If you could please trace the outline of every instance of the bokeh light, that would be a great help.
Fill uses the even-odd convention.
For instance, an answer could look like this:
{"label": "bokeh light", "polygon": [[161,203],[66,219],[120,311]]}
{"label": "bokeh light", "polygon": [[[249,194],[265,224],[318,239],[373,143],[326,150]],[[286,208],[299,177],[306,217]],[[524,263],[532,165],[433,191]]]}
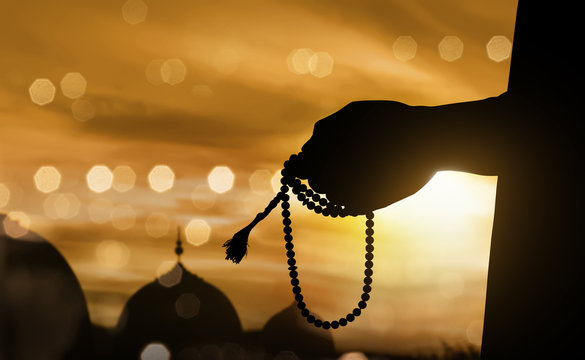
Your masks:
{"label": "bokeh light", "polygon": [[130,253],[129,249],[123,242],[115,240],[104,240],[99,243],[96,249],[96,256],[98,261],[102,266],[110,268],[121,268],[128,264]]}
{"label": "bokeh light", "polygon": [[235,177],[233,173],[229,167],[225,166],[217,166],[209,173],[208,178],[209,187],[217,193],[221,194],[226,192],[230,190],[233,186],[234,181]]}
{"label": "bokeh light", "polygon": [[309,60],[309,69],[311,74],[319,78],[322,78],[330,75],[333,70],[334,60],[330,54],[326,52],[315,52]]}
{"label": "bokeh light", "polygon": [[39,78],[34,81],[29,88],[29,94],[32,101],[34,103],[41,106],[46,105],[50,103],[54,100],[56,89],[52,82],[48,79],[44,78]]}
{"label": "bokeh light", "polygon": [[279,192],[282,185],[281,183],[282,173],[281,175],[281,170],[277,170],[272,176],[271,181],[271,186],[274,193],[278,193]]}
{"label": "bokeh light", "polygon": [[96,112],[95,108],[91,102],[85,99],[76,99],[71,105],[71,109],[73,117],[77,120],[83,122],[89,121],[95,117]]}
{"label": "bokeh light", "polygon": [[142,351],[140,355],[140,360],[169,360],[171,356],[170,352],[164,344],[160,343],[151,343],[146,345]]}
{"label": "bokeh light", "polygon": [[266,169],[260,169],[262,170],[257,170],[253,172],[249,178],[249,184],[251,189],[254,194],[259,195],[264,195],[272,191],[272,187],[271,183],[273,175]]}
{"label": "bokeh light", "polygon": [[10,200],[10,191],[8,187],[3,183],[0,183],[0,208],[7,206]]}
{"label": "bokeh light", "polygon": [[6,216],[3,221],[4,232],[9,236],[13,238],[18,238],[23,236],[27,234],[29,230],[31,223],[30,219],[27,214],[21,211],[11,211]]}
{"label": "bokeh light", "polygon": [[292,51],[287,58],[287,63],[289,71],[295,74],[307,74],[310,72],[309,61],[314,53],[311,49],[307,48],[300,48]]}
{"label": "bokeh light", "polygon": [[217,193],[211,190],[208,184],[198,184],[195,188],[191,193],[191,198],[193,205],[199,209],[204,210],[211,208],[215,204],[217,197]]}
{"label": "bokeh light", "polygon": [[154,238],[159,238],[164,236],[168,234],[170,227],[170,220],[166,214],[159,212],[155,212],[150,214],[147,218],[145,222],[145,229],[148,235]]}
{"label": "bokeh light", "polygon": [[169,166],[165,165],[157,165],[149,172],[148,178],[149,184],[152,190],[156,191],[161,193],[167,191],[172,188],[174,184],[175,174]]}
{"label": "bokeh light", "polygon": [[175,303],[175,309],[178,316],[185,319],[189,319],[195,317],[199,313],[200,305],[200,301],[198,297],[194,294],[190,293],[184,293],[179,296]]}
{"label": "bokeh light", "polygon": [[42,166],[36,172],[33,177],[35,185],[38,191],[45,193],[49,193],[54,191],[58,189],[60,185],[61,181],[61,175],[59,171],[55,167],[51,166]]}
{"label": "bokeh light", "polygon": [[198,246],[202,245],[208,241],[211,233],[211,228],[205,220],[201,219],[192,219],[185,228],[186,239],[189,243],[193,245]]}
{"label": "bokeh light", "polygon": [[116,191],[121,192],[125,192],[130,190],[134,187],[136,179],[136,175],[132,168],[128,166],[123,165],[121,166],[117,166],[113,171],[113,182],[112,186]]}
{"label": "bokeh light", "polygon": [[81,97],[85,94],[87,85],[87,81],[80,73],[76,72],[70,72],[65,75],[62,79],[60,83],[61,90],[64,96],[71,99],[76,99]]}
{"label": "bokeh light", "polygon": [[88,214],[91,220],[96,223],[102,224],[110,220],[111,216],[114,206],[113,202],[107,198],[97,198],[92,200],[88,206]]}
{"label": "bokeh light", "polygon": [[140,0],[127,0],[122,7],[122,15],[124,20],[131,25],[135,25],[145,21],[148,11],[148,7],[144,1]]}
{"label": "bokeh light", "polygon": [[476,320],[471,322],[468,326],[466,330],[466,336],[468,341],[472,344],[477,346],[481,346],[482,341],[483,327],[483,321],[479,320]]}
{"label": "bokeh light", "polygon": [[171,85],[175,85],[180,83],[184,81],[186,74],[186,67],[182,60],[178,59],[168,59],[162,63],[160,68],[161,78],[164,82]]}
{"label": "bokeh light", "polygon": [[177,262],[173,261],[164,261],[157,267],[157,280],[162,286],[169,287],[175,286],[181,282],[183,271],[181,267]]}
{"label": "bokeh light", "polygon": [[145,70],[145,74],[148,82],[154,85],[160,85],[164,83],[162,76],[161,69],[166,60],[160,59],[150,60]]}
{"label": "bokeh light", "polygon": [[464,48],[463,42],[456,36],[445,36],[439,44],[439,51],[440,57],[446,61],[451,62],[457,60],[462,56]]}
{"label": "bokeh light", "polygon": [[136,217],[136,213],[131,205],[127,204],[122,204],[114,207],[111,213],[112,224],[116,229],[121,230],[127,230],[133,227],[135,222]]}
{"label": "bokeh light", "polygon": [[501,62],[509,58],[510,58],[512,50],[512,44],[509,39],[505,36],[498,35],[500,36],[493,36],[489,41],[486,46],[488,57],[492,60],[496,62]]}
{"label": "bokeh light", "polygon": [[105,192],[111,188],[113,180],[113,174],[107,166],[103,165],[97,165],[93,166],[87,174],[86,178],[89,189],[94,192],[99,193]]}
{"label": "bokeh light", "polygon": [[43,203],[43,207],[45,215],[53,220],[62,219],[71,219],[78,215],[81,205],[79,198],[74,193],[53,193],[48,196]]}
{"label": "bokeh light", "polygon": [[417,44],[415,40],[410,36],[400,36],[393,42],[393,51],[395,58],[400,61],[405,62],[411,60],[415,57],[417,49]]}
{"label": "bokeh light", "polygon": [[339,357],[339,360],[368,360],[367,356],[364,353],[360,352],[346,352]]}

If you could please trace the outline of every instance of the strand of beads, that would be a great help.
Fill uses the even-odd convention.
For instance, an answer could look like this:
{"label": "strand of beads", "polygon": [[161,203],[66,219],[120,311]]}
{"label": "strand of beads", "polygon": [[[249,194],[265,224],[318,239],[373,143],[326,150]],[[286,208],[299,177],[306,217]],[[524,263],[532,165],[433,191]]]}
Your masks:
{"label": "strand of beads", "polygon": [[[290,216],[290,207],[287,182],[283,176],[280,194],[284,229],[283,227],[287,260],[292,289],[297,306],[300,310],[302,315],[307,321],[315,326],[325,329],[336,329],[341,326],[345,326],[350,322],[354,321],[356,317],[360,316],[363,309],[365,309],[370,296],[373,271],[373,232],[373,219],[374,215],[371,211],[366,216],[366,255],[364,284],[361,299],[353,310],[345,316],[333,321],[322,321],[314,316],[307,307],[301,292],[300,282],[298,278],[298,268],[296,265],[291,223]],[[310,189],[304,189],[298,193],[304,193],[306,197]],[[311,198],[315,201],[320,201],[320,199]],[[314,195],[312,192],[308,194]]]}

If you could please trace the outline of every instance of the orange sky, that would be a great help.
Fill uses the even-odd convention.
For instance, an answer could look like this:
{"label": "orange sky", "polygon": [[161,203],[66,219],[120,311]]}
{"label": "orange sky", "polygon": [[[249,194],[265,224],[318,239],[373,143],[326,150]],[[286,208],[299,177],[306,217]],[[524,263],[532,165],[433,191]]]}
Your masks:
{"label": "orange sky", "polygon": [[[506,90],[510,59],[497,62],[489,58],[486,45],[494,35],[512,40],[516,1],[503,0],[379,1],[208,1],[123,1],[60,1],[3,4],[0,37],[0,187],[0,212],[22,211],[31,219],[31,228],[51,241],[67,258],[86,292],[92,322],[113,326],[128,296],[155,277],[161,262],[174,260],[175,224],[185,226],[191,219],[205,220],[211,229],[209,240],[202,246],[187,245],[183,259],[188,268],[222,289],[232,300],[246,329],[261,328],[268,318],[291,302],[279,217],[276,212],[253,231],[248,258],[238,267],[223,260],[221,244],[265,207],[274,192],[254,193],[248,179],[258,169],[271,174],[310,137],[313,123],[353,100],[390,99],[413,105],[435,105],[495,96]],[[443,340],[460,344],[476,344],[482,319],[496,178],[457,173],[442,173],[415,195],[376,213],[376,256],[372,299],[366,312],[356,323],[333,334],[338,348],[406,352],[437,347]],[[293,203],[293,221],[301,279],[308,305],[325,318],[341,316],[354,307],[361,288],[363,257],[363,219],[317,219]],[[109,167],[130,166],[137,175],[135,187],[125,193],[111,190],[99,194],[89,190],[85,174],[97,163]],[[332,68],[313,68],[316,75],[295,73],[294,50],[307,48],[331,56]],[[51,195],[73,194],[80,208],[70,219],[51,219],[47,214]],[[236,177],[232,189],[220,195],[209,190],[207,176],[215,166],[228,166]],[[37,190],[32,177],[40,166],[54,166],[62,176],[58,189],[48,195]],[[172,188],[159,194],[148,187],[147,175],[158,164],[169,165],[176,177]],[[42,106],[33,103],[29,89],[36,79],[49,79],[55,87],[54,100]],[[80,100],[67,97],[61,82],[65,74],[80,73],[88,84]],[[172,222],[168,234],[155,239],[146,232],[145,222],[152,213],[162,213]],[[457,36],[464,46],[461,57],[450,62],[440,57],[439,45],[445,36]],[[103,223],[97,223],[90,214],[97,198],[120,210]],[[415,57],[405,62],[395,41],[407,35],[417,43]],[[86,105],[95,113],[88,121],[78,121],[74,108]],[[123,256],[109,262],[102,253],[107,239],[115,256]],[[126,227],[121,210],[131,208],[133,223]],[[193,194],[199,185],[208,190]]]}

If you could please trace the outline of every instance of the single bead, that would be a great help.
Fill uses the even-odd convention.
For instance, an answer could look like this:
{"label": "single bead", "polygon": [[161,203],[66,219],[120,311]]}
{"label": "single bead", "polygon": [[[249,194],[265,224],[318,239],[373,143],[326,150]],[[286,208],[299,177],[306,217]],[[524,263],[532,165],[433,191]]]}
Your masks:
{"label": "single bead", "polygon": [[304,317],[308,317],[310,313],[308,309],[305,308],[301,310],[301,315]]}
{"label": "single bead", "polygon": [[293,238],[291,234],[287,234],[284,236],[284,240],[288,242],[290,242],[294,239]]}
{"label": "single bead", "polygon": [[293,265],[294,266],[289,266],[288,269],[290,271],[295,271],[299,268],[297,266]]}
{"label": "single bead", "polygon": [[373,220],[368,219],[366,222],[366,226],[369,228],[373,227],[374,225],[374,224]]}
{"label": "single bead", "polygon": [[292,278],[294,279],[291,279],[290,284],[291,282],[291,285],[295,286],[299,285],[300,281],[296,278]]}
{"label": "single bead", "polygon": [[300,192],[300,187],[298,186],[293,186],[292,189],[292,193],[296,195],[298,195]]}
{"label": "single bead", "polygon": [[305,192],[306,196],[310,198],[311,197],[312,197],[314,193],[311,189],[307,189]]}
{"label": "single bead", "polygon": [[339,325],[342,326],[346,326],[348,322],[349,321],[345,318],[340,318],[339,321]]}
{"label": "single bead", "polygon": [[306,308],[306,304],[305,303],[301,301],[302,302],[298,302],[297,305],[297,307],[301,310],[305,309]]}
{"label": "single bead", "polygon": [[326,330],[330,328],[331,324],[330,326],[330,322],[326,321],[325,320],[322,324],[323,329],[327,329]]}
{"label": "single bead", "polygon": [[292,222],[291,222],[290,218],[283,218],[283,225],[287,225],[285,226],[291,225]]}
{"label": "single bead", "polygon": [[320,198],[320,195],[315,193],[312,197],[312,200],[315,202],[319,202]]}
{"label": "single bead", "polygon": [[288,202],[284,201],[283,201],[281,205],[282,209],[287,210],[290,208],[290,204]]}
{"label": "single bead", "polygon": [[362,300],[364,301],[368,301],[370,299],[370,295],[367,293],[363,293],[361,296]]}
{"label": "single bead", "polygon": [[314,211],[316,212],[314,213],[320,214],[322,211],[322,207],[320,206],[315,206]]}
{"label": "single bead", "polygon": [[371,292],[372,289],[370,285],[364,285],[363,289],[364,293],[368,293]]}
{"label": "single bead", "polygon": [[286,209],[284,210],[283,210],[281,214],[282,214],[282,216],[286,218],[290,217],[290,211]]}
{"label": "single bead", "polygon": [[364,279],[364,284],[369,285],[371,285],[372,281],[372,278],[367,276]]}
{"label": "single bead", "polygon": [[374,230],[371,228],[367,228],[365,231],[366,235],[371,236],[374,234]]}
{"label": "single bead", "polygon": [[306,195],[302,193],[300,193],[297,195],[297,199],[302,202],[302,201],[306,200]]}
{"label": "single bead", "polygon": [[312,323],[315,322],[316,319],[315,318],[313,315],[308,315],[307,318],[308,323]]}
{"label": "single bead", "polygon": [[359,301],[358,303],[358,307],[361,309],[365,309],[367,305],[368,304],[364,301]]}
{"label": "single bead", "polygon": [[290,188],[286,185],[282,185],[280,188],[280,191],[283,193],[287,193],[289,189]]}
{"label": "single bead", "polygon": [[339,327],[339,322],[334,320],[334,321],[331,322],[331,328],[336,329]]}
{"label": "single bead", "polygon": [[375,247],[371,244],[367,244],[369,245],[366,245],[365,250],[366,248],[366,251],[370,253],[373,252],[374,248]]}
{"label": "single bead", "polygon": [[367,219],[370,220],[374,218],[374,216],[373,212],[369,212],[365,214]]}
{"label": "single bead", "polygon": [[315,203],[311,201],[309,203],[308,201],[307,207],[309,210],[313,210],[315,207]]}
{"label": "single bead", "polygon": [[286,253],[287,257],[290,258],[294,258],[295,254],[296,253],[292,250],[288,250]]}
{"label": "single bead", "polygon": [[369,252],[365,254],[366,261],[367,260],[373,260],[374,256],[375,255],[371,252]]}
{"label": "single bead", "polygon": [[339,215],[339,211],[338,207],[334,206],[330,206],[330,211],[331,217],[335,218],[336,217]]}
{"label": "single bead", "polygon": [[307,186],[305,184],[301,184],[300,187],[300,191],[304,193],[305,192],[307,191]]}
{"label": "single bead", "polygon": [[290,196],[287,194],[282,194],[281,196],[281,200],[284,201],[288,202],[290,200]]}
{"label": "single bead", "polygon": [[329,216],[330,214],[330,212],[328,208],[324,208],[322,211],[322,215],[325,216]]}
{"label": "single bead", "polygon": [[315,324],[314,322],[315,327],[321,327],[322,325],[322,321],[320,320],[315,320]]}
{"label": "single bead", "polygon": [[294,244],[291,242],[286,242],[285,247],[288,250],[292,250],[294,248]]}
{"label": "single bead", "polygon": [[323,198],[322,197],[319,201],[319,205],[324,206],[322,207],[327,206],[328,203],[327,199]]}
{"label": "single bead", "polygon": [[[284,185],[287,183],[287,178],[283,177],[281,177],[280,182],[283,186]],[[284,169],[281,171],[281,175],[283,173]]]}
{"label": "single bead", "polygon": [[293,258],[291,258],[287,260],[287,264],[291,266],[297,265],[296,264],[296,260]]}
{"label": "single bead", "polygon": [[359,317],[361,313],[361,309],[357,308],[354,308],[353,311],[353,315],[357,317],[358,315]]}
{"label": "single bead", "polygon": [[289,226],[284,226],[283,231],[286,234],[291,234],[292,232],[292,228]]}
{"label": "single bead", "polygon": [[301,183],[300,179],[296,178],[292,181],[292,185],[298,187],[300,187]]}
{"label": "single bead", "polygon": [[371,236],[367,236],[365,240],[367,244],[373,244],[374,240],[375,239]]}
{"label": "single bead", "polygon": [[350,322],[354,321],[355,317],[353,314],[350,314],[346,315],[346,318],[348,322]]}
{"label": "single bead", "polygon": [[292,288],[292,292],[295,294],[299,294],[301,291],[301,290],[300,286],[295,286]]}
{"label": "single bead", "polygon": [[300,302],[304,299],[303,295],[299,293],[297,294],[295,294],[295,301]]}
{"label": "single bead", "polygon": [[368,259],[365,263],[365,267],[369,269],[371,269],[373,266],[373,262],[369,260]]}
{"label": "single bead", "polygon": [[371,277],[373,274],[373,270],[370,268],[366,269],[365,268],[364,275],[365,275],[369,277]]}
{"label": "single bead", "polygon": [[289,272],[289,276],[292,278],[297,278],[298,276],[298,272],[296,270],[292,270]]}

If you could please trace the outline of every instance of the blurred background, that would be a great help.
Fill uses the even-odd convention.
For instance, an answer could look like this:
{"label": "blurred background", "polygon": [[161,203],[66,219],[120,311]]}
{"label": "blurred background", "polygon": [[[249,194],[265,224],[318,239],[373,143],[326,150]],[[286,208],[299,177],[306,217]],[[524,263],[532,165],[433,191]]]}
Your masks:
{"label": "blurred background", "polygon": [[[7,215],[3,232],[16,239],[33,230],[54,245],[70,265],[82,288],[92,324],[107,328],[115,326],[129,297],[142,287],[173,268],[177,260],[174,250],[178,231],[182,233],[184,266],[221,290],[232,301],[244,330],[257,330],[292,301],[279,212],[274,212],[251,233],[249,254],[239,266],[225,260],[221,245],[265,207],[278,188],[281,164],[310,137],[314,123],[354,100],[387,99],[414,105],[437,105],[497,96],[506,90],[517,1],[503,0],[445,0],[428,2],[407,0],[322,1],[132,0],[78,1],[58,0],[4,3],[0,10],[0,212]],[[496,176],[440,171],[419,193],[375,213],[375,253],[372,298],[362,316],[351,325],[333,332],[335,350],[409,354],[435,351],[446,345],[480,347],[490,242],[497,180]],[[308,307],[326,319],[342,317],[358,303],[363,280],[364,218],[331,219],[315,215],[293,200],[291,210],[301,285]]]}

